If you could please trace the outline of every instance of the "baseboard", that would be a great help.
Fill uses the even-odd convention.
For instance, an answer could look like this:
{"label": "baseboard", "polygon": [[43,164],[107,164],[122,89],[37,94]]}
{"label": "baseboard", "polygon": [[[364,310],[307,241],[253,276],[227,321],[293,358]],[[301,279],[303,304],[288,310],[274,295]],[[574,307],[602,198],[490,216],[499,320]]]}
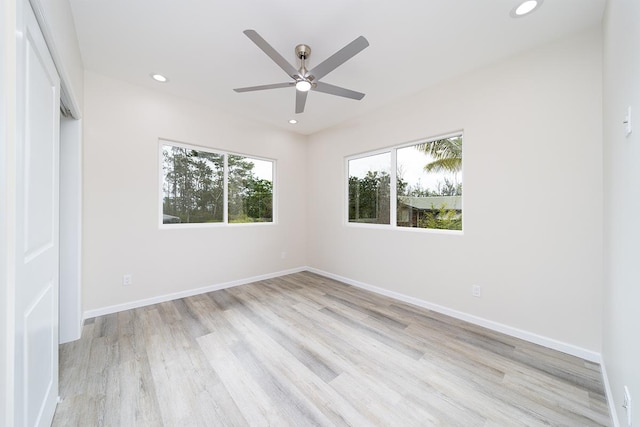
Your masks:
{"label": "baseboard", "polygon": [[208,286],[188,290],[101,308],[85,311],[83,316],[83,320],[95,317],[196,295],[278,277],[303,271],[307,271],[385,296],[431,310],[458,319],[556,350],[599,364],[601,368],[606,395],[613,427],[620,427],[604,362],[599,353],[553,339],[496,322],[403,294],[385,289],[311,267],[300,267],[291,269]]}
{"label": "baseboard", "polygon": [[613,427],[620,427],[617,415],[615,403],[613,398],[604,360],[599,353],[533,333],[508,326],[503,324],[455,310],[396,292],[364,283],[308,266],[306,270],[347,284],[405,302],[425,308],[499,332],[556,350],[599,364],[601,368],[606,397],[610,411],[611,422]]}
{"label": "baseboard", "polygon": [[602,364],[601,354],[580,347],[506,325],[436,304],[403,294],[361,282],[311,267],[299,267],[296,268],[237,280],[178,292],[101,308],[84,311],[83,320],[99,316],[155,304],[214,291],[233,287],[303,271],[308,271],[363,289],[405,302],[428,309],[496,331],[572,355],[579,357],[592,362]]}
{"label": "baseboard", "polygon": [[537,344],[575,356],[592,362],[601,364],[602,359],[599,353],[570,344],[536,334],[473,315],[399,293],[344,277],[308,266],[306,270],[350,285],[376,293],[421,307],[465,321],[480,326]]}
{"label": "baseboard", "polygon": [[116,305],[85,311],[83,315],[83,321],[92,318],[99,316],[115,313],[122,311],[146,306],[169,301],[192,296],[214,291],[219,290],[226,289],[250,283],[296,273],[307,270],[306,266],[247,278],[196,288],[187,290],[134,301]]}
{"label": "baseboard", "polygon": [[506,325],[416,298],[403,294],[378,287],[311,267],[299,267],[292,269],[201,287],[178,292],[85,311],[83,315],[83,320],[99,316],[187,297],[218,290],[225,289],[250,283],[304,271],[308,271],[363,289],[405,302],[428,309],[499,332],[591,361],[602,365],[602,359],[600,354],[580,347]]}

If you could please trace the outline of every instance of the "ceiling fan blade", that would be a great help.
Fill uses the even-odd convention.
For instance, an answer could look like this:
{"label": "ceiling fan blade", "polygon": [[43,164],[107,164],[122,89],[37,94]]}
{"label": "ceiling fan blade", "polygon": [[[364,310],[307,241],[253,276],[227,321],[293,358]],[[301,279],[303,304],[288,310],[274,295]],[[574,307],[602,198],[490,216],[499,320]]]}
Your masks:
{"label": "ceiling fan blade", "polygon": [[287,83],[282,83],[263,85],[248,87],[239,88],[233,89],[234,91],[239,93],[243,92],[256,91],[270,89],[282,88],[294,86],[296,82],[285,82]]}
{"label": "ceiling fan blade", "polygon": [[317,82],[313,90],[320,92],[357,100],[361,100],[365,95],[365,94],[337,86],[321,82]]}
{"label": "ceiling fan blade", "polygon": [[304,111],[304,110],[308,93],[308,91],[304,91],[296,90],[296,101],[295,112],[296,114],[305,112]]}
{"label": "ceiling fan blade", "polygon": [[255,31],[250,29],[242,32],[250,39],[264,52],[281,68],[291,77],[298,75],[298,71],[287,61],[265,40]]}
{"label": "ceiling fan blade", "polygon": [[316,81],[320,79],[351,58],[370,45],[364,36],[360,36],[335,53],[331,56],[308,72],[308,75],[313,75]]}

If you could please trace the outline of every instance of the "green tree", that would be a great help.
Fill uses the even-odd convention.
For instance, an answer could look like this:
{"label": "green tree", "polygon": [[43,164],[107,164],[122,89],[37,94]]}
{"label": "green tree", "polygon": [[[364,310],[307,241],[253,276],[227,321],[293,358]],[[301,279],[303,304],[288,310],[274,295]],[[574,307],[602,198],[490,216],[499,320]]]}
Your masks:
{"label": "green tree", "polygon": [[[436,173],[449,173],[454,175],[462,171],[462,136],[454,137],[436,140],[421,144],[416,147],[432,158],[432,161],[426,164],[423,169],[427,172]],[[447,209],[445,204],[436,209],[432,204],[432,210],[425,213],[424,217],[418,220],[418,226],[426,228],[460,230],[462,229],[462,216],[454,209]],[[462,184],[444,177],[442,182],[438,182],[436,191],[429,191],[429,196],[462,196]]]}
{"label": "green tree", "polygon": [[[222,222],[224,215],[224,155],[166,145],[163,149],[163,214],[180,217],[182,223]],[[253,171],[255,166],[251,159],[234,155],[227,155],[228,177],[228,211],[229,221],[236,222],[270,221],[273,217],[272,207],[273,201],[272,181],[256,178]]]}
{"label": "green tree", "polygon": [[455,182],[445,177],[444,176],[443,181],[438,182],[436,190],[431,192],[429,195],[434,196],[462,196],[462,183],[453,183]]}
{"label": "green tree", "polygon": [[213,221],[218,222],[223,220],[223,199],[224,195],[223,186],[223,161],[222,156],[212,153],[192,150],[193,183],[195,200],[195,203],[192,222],[209,222]]}
{"label": "green tree", "polygon": [[243,156],[229,155],[228,158],[228,217],[230,222],[249,222],[249,217],[246,211],[246,206],[245,201],[249,194],[249,183],[253,178],[253,172],[254,164]]}
{"label": "green tree", "polygon": [[245,210],[248,217],[258,221],[271,221],[273,218],[272,208],[273,204],[273,185],[271,181],[263,179],[255,179],[251,178],[247,184],[248,189],[247,196],[245,200]]}
{"label": "green tree", "polygon": [[163,150],[163,169],[165,178],[164,183],[164,201],[163,212],[170,215],[179,216],[183,222],[192,222],[194,218],[198,216],[197,212],[198,208],[198,188],[210,184],[205,182],[200,182],[200,174],[198,170],[198,166],[203,160],[198,158],[198,152],[175,146],[165,146]]}
{"label": "green tree", "polygon": [[390,218],[390,177],[387,172],[369,171],[362,179],[351,175],[349,178],[349,221],[364,222],[383,224],[389,224]]}
{"label": "green tree", "polygon": [[432,210],[425,212],[424,217],[418,219],[418,227],[424,228],[437,229],[462,230],[462,217],[453,209],[448,209],[445,203],[438,208],[432,205]]}
{"label": "green tree", "polygon": [[449,172],[456,173],[462,171],[462,136],[455,137],[431,141],[426,143],[420,144],[416,147],[434,159],[424,167],[425,171],[430,172]]}

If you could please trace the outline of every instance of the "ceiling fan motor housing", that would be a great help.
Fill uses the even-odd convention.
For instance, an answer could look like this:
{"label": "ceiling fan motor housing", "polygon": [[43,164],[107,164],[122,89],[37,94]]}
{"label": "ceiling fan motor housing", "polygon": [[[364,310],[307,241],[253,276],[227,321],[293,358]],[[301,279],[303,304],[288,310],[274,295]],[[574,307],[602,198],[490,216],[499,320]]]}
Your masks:
{"label": "ceiling fan motor housing", "polygon": [[295,47],[295,51],[296,55],[301,61],[301,65],[299,71],[298,69],[299,74],[299,78],[296,78],[296,76],[293,76],[296,81],[304,80],[310,82],[313,80],[313,76],[309,76],[308,73],[305,62],[308,57],[309,57],[311,52],[311,48],[307,45],[303,44],[300,44]]}
{"label": "ceiling fan motor housing", "polygon": [[311,48],[307,45],[304,44],[300,44],[295,47],[295,51],[296,55],[299,59],[306,59],[310,56],[311,50]]}

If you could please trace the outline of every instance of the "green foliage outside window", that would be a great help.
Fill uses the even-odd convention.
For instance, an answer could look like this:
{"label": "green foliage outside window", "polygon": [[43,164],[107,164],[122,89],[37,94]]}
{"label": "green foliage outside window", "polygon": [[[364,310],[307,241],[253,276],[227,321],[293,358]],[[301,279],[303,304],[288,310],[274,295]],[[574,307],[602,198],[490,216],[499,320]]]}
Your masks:
{"label": "green foliage outside window", "polygon": [[422,228],[456,230],[462,230],[462,217],[456,210],[447,208],[446,203],[437,208],[433,205],[430,211],[425,212],[424,216],[418,219],[418,227]]}
{"label": "green foliage outside window", "polygon": [[272,178],[259,177],[255,169],[256,163],[262,163],[271,171],[272,162],[233,155],[197,150],[171,145],[164,145],[162,150],[163,158],[162,164],[163,172],[163,211],[165,222],[198,223],[219,223],[224,221],[224,160],[227,156],[228,201],[227,205],[229,222],[241,223],[252,222],[273,222],[273,187]]}
{"label": "green foliage outside window", "polygon": [[228,178],[229,196],[229,222],[268,222],[272,221],[273,215],[272,211],[273,199],[272,181],[258,178],[253,173],[254,164],[245,157],[233,155],[229,155],[228,160],[229,180]]}
{"label": "green foliage outside window", "polygon": [[[354,223],[389,224],[399,227],[456,230],[462,230],[462,134],[391,149],[385,151],[357,157],[348,161],[348,221]],[[391,209],[395,209],[395,224],[391,224]],[[391,200],[391,185],[395,185],[395,198]],[[396,182],[390,182],[392,176]]]}
{"label": "green foliage outside window", "polygon": [[362,179],[355,176],[349,176],[349,220],[353,222],[357,222],[383,224],[389,224],[390,218],[390,178],[388,173],[376,171],[369,171]]}

